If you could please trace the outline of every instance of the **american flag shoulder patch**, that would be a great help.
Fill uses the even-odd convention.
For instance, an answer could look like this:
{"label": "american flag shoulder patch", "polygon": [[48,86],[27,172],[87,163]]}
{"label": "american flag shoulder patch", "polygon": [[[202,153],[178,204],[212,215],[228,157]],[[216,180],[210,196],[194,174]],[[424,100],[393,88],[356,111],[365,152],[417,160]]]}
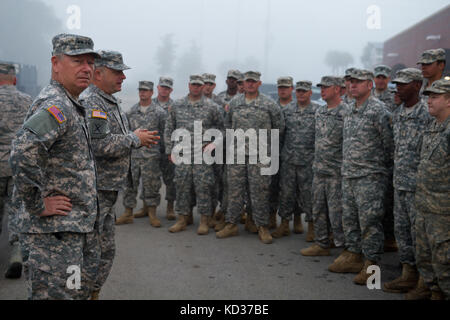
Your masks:
{"label": "american flag shoulder patch", "polygon": [[54,116],[54,117],[60,124],[66,121],[66,118],[59,108],[55,105],[51,106],[52,107],[47,108],[47,111]]}
{"label": "american flag shoulder patch", "polygon": [[107,113],[103,111],[97,110],[93,110],[92,113],[92,118],[96,118],[107,119]]}

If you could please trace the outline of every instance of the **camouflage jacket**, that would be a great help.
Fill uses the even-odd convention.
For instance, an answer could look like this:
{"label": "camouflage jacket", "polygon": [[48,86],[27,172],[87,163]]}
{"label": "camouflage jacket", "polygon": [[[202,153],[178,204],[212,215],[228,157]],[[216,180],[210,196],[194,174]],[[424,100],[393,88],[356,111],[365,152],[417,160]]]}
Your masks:
{"label": "camouflage jacket", "polygon": [[312,102],[303,110],[299,107],[297,102],[291,102],[290,104],[284,107],[282,111],[285,121],[285,129],[281,154],[281,161],[300,166],[312,166],[314,158],[315,140],[315,113],[319,106],[317,103]]}
{"label": "camouflage jacket", "polygon": [[386,106],[379,100],[371,96],[357,109],[356,102],[354,99],[345,113],[344,120],[343,143],[343,156],[342,175],[347,178],[354,178],[363,177],[375,173],[388,174],[388,169],[392,166],[394,146],[391,122],[391,115]]}
{"label": "camouflage jacket", "polygon": [[438,123],[434,118],[429,124],[423,135],[421,147],[420,160],[416,177],[417,182],[415,198],[416,202],[416,208],[424,212],[435,214],[450,215],[450,116],[442,123]]}
{"label": "camouflage jacket", "polygon": [[374,88],[372,92],[373,96],[381,101],[387,106],[389,111],[392,112],[393,112],[396,107],[394,103],[394,93],[389,90],[388,88],[381,93],[378,93],[375,88]]}
{"label": "camouflage jacket", "polygon": [[169,98],[169,101],[165,103],[160,102],[157,97],[156,97],[152,99],[152,104],[156,106],[160,107],[165,111],[166,115],[167,116],[168,116],[168,112],[170,107],[173,103],[174,102],[173,99]]}
{"label": "camouflage jacket", "polygon": [[11,143],[14,138],[16,133],[22,126],[28,109],[32,102],[31,97],[17,90],[15,86],[11,85],[0,86],[0,109],[2,113],[0,120],[0,177],[8,177],[12,176],[12,172],[8,162],[9,160],[11,148]]}
{"label": "camouflage jacket", "polygon": [[[90,135],[85,116],[85,109],[57,82],[52,80],[50,84],[42,90],[31,106],[22,129],[18,132],[13,143],[10,161],[15,180],[15,184],[18,197],[23,201],[24,209],[19,211],[19,227],[22,233],[80,232],[85,233],[93,230],[97,214],[97,198],[95,161],[90,141]],[[66,216],[57,215],[48,217],[38,217],[44,209],[43,197],[63,195],[71,199],[72,211]]]}
{"label": "camouflage jacket", "polygon": [[[257,144],[260,139],[259,135],[260,135],[259,129],[267,129],[267,155],[271,155],[271,130],[274,129],[279,130],[279,138],[281,141],[285,128],[284,118],[280,109],[274,101],[262,93],[259,93],[258,97],[254,100],[247,104],[244,94],[239,94],[229,102],[229,109],[226,115],[225,122],[225,128],[234,130],[241,129],[245,132],[250,129],[255,130],[258,139]],[[260,147],[249,150],[249,146],[248,139],[245,139],[245,156],[258,156],[257,152]],[[237,156],[236,147],[238,146],[234,145],[235,153],[234,151],[235,157]]]}
{"label": "camouflage jacket", "polygon": [[238,91],[234,96],[229,95],[227,91],[226,90],[222,92],[220,92],[217,96],[226,104],[227,104],[234,98],[239,95],[240,95]]}
{"label": "camouflage jacket", "polygon": [[329,109],[327,105],[318,107],[315,116],[315,147],[313,169],[315,173],[319,173],[324,175],[339,176],[341,175],[342,160],[343,128],[345,114],[349,106],[342,101],[337,107]]}
{"label": "camouflage jacket", "polygon": [[[169,115],[166,122],[166,127],[164,133],[164,139],[166,154],[170,155],[175,144],[172,140],[172,133],[178,129],[185,129],[191,134],[191,144],[192,156],[194,149],[194,121],[200,121],[202,125],[202,132],[197,133],[203,135],[207,129],[218,129],[222,134],[222,139],[224,135],[224,127],[223,118],[216,104],[210,99],[203,97],[198,101],[194,103],[190,102],[188,96],[175,101],[169,111]],[[205,141],[201,143],[203,146],[209,143]]]}
{"label": "camouflage jacket", "polygon": [[114,96],[107,94],[94,85],[90,85],[88,89],[84,91],[80,99],[81,103],[85,106],[88,111],[87,114],[94,152],[98,170],[98,190],[120,191],[127,186],[129,176],[132,148],[136,148],[140,147],[140,140],[129,128],[128,121],[117,100]]}
{"label": "camouflage jacket", "polygon": [[164,148],[164,129],[166,116],[164,111],[161,107],[157,106],[152,103],[144,113],[141,111],[139,103],[136,103],[126,114],[129,122],[130,130],[133,131],[139,128],[151,131],[157,131],[160,138],[157,145],[153,145],[150,149],[142,147],[142,148],[132,150],[132,158],[160,158],[165,151]]}
{"label": "camouflage jacket", "polygon": [[403,103],[393,115],[393,131],[395,147],[394,156],[394,187],[399,190],[410,191],[415,191],[416,185],[416,178],[417,168],[420,158],[420,151],[418,147],[423,133],[430,119],[428,108],[421,100],[413,108],[412,112],[407,114]]}

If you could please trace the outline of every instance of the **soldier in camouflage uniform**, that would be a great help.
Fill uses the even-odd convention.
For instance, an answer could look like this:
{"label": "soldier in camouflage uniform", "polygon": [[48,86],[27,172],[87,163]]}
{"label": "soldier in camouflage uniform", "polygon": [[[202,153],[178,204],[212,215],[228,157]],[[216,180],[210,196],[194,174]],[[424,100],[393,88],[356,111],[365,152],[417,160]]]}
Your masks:
{"label": "soldier in camouflage uniform", "polygon": [[207,129],[218,129],[223,134],[224,127],[222,114],[221,114],[217,105],[211,100],[203,96],[203,77],[199,75],[191,75],[189,85],[189,94],[185,97],[175,101],[170,110],[164,134],[164,140],[166,148],[166,155],[175,163],[176,159],[173,157],[177,153],[175,144],[172,140],[172,136],[177,129],[185,131],[189,134],[189,143],[191,143],[187,149],[183,149],[183,156],[189,158],[186,162],[176,163],[175,174],[176,192],[177,194],[176,211],[179,216],[177,222],[168,230],[171,232],[179,232],[186,229],[188,217],[194,205],[192,196],[194,193],[198,211],[201,216],[200,224],[197,231],[198,235],[205,235],[209,233],[209,220],[213,211],[213,204],[215,179],[213,166],[204,162],[202,159],[199,164],[194,158],[195,154],[202,156],[203,152],[210,152],[218,145],[222,147],[218,139],[211,143],[206,142],[202,144],[202,150],[195,150],[195,144],[202,141],[196,141],[194,133],[195,127],[194,122],[201,122],[202,128],[201,134],[203,135]]}
{"label": "soldier in camouflage uniform", "polygon": [[[98,269],[100,250],[97,223],[98,215],[96,181],[96,169],[90,141],[90,135],[85,117],[85,110],[78,101],[78,96],[89,84],[92,79],[95,54],[92,39],[77,35],[61,34],[53,37],[52,72],[52,81],[42,90],[29,109],[25,122],[13,141],[10,161],[18,198],[22,203],[22,208],[18,212],[18,226],[21,233],[20,239],[24,260],[25,274],[28,281],[29,299],[86,299],[90,296]],[[73,267],[81,272],[81,290],[66,285],[74,270],[68,267]]]}
{"label": "soldier in camouflage uniform", "polygon": [[314,234],[312,212],[312,199],[311,194],[313,174],[312,169],[314,154],[315,126],[315,113],[319,105],[311,101],[312,90],[311,92],[312,83],[309,81],[299,81],[296,85],[296,91],[297,101],[292,103],[288,106],[283,108],[283,114],[285,121],[285,130],[281,155],[280,186],[281,190],[279,214],[282,219],[282,225],[271,235],[275,237],[280,237],[289,233],[286,230],[292,215],[294,214],[294,221],[301,223],[301,218],[299,214],[302,212],[306,214],[305,221],[308,222],[308,232],[306,236],[306,241],[310,242],[314,241]]}
{"label": "soldier in camouflage uniform", "polygon": [[[248,204],[251,208],[252,215],[257,228],[260,240],[264,243],[268,244],[272,242],[272,238],[267,227],[269,222],[269,203],[271,176],[262,174],[268,165],[256,161],[257,151],[254,145],[245,140],[241,150],[236,151],[234,147],[234,135],[231,141],[227,141],[227,169],[228,186],[234,186],[229,188],[228,209],[226,216],[226,226],[220,231],[216,233],[217,238],[225,238],[237,235],[238,231],[237,223],[245,201],[245,191],[248,190],[250,200]],[[254,71],[249,71],[244,74],[245,94],[239,95],[230,101],[225,123],[226,129],[233,129],[236,136],[236,130],[241,129],[243,134],[253,131],[255,135],[260,136],[260,129],[268,130],[267,141],[261,140],[267,143],[267,151],[271,155],[271,144],[280,142],[269,140],[273,130],[278,130],[281,137],[284,130],[284,119],[279,107],[269,98],[257,91],[261,83],[260,79],[261,73]],[[230,158],[229,154],[234,154],[234,159]],[[256,164],[251,163],[250,160],[255,160]],[[242,162],[238,163],[239,157]],[[271,159],[273,165],[274,158]]]}
{"label": "soldier in camouflage uniform", "polygon": [[422,72],[423,78],[423,84],[420,91],[421,96],[427,101],[427,95],[423,96],[424,90],[430,87],[433,82],[443,78],[443,73],[445,69],[446,63],[446,54],[444,49],[439,48],[437,49],[430,49],[423,52],[417,64],[420,64]]}
{"label": "soldier in camouflage uniform", "polygon": [[[176,187],[174,181],[174,177],[175,167],[173,163],[168,160],[166,156],[162,156],[160,165],[162,172],[163,181],[166,187],[165,198],[168,201],[166,213],[166,218],[169,220],[175,220],[176,218],[174,211],[174,204],[176,197]],[[173,79],[169,77],[163,76],[159,80],[158,86],[157,87],[158,93],[157,97],[153,98],[152,101],[153,104],[160,107],[164,110],[166,119],[167,119],[170,106],[173,104],[173,100],[169,97],[173,90]]]}
{"label": "soldier in camouflage uniform", "polygon": [[345,237],[345,249],[328,269],[333,272],[353,272],[358,274],[353,280],[355,284],[365,285],[369,275],[365,272],[370,265],[377,264],[381,257],[384,239],[382,224],[384,212],[384,201],[387,183],[388,169],[391,165],[393,153],[393,139],[390,121],[390,113],[382,102],[371,95],[371,90],[373,86],[373,73],[367,70],[354,69],[351,75],[351,84],[350,91],[355,99],[351,104],[344,117],[342,174],[343,178],[342,186],[343,198],[343,226]]}
{"label": "soldier in camouflage uniform", "polygon": [[342,100],[345,104],[350,105],[350,104],[354,99],[352,95],[350,93],[350,85],[351,85],[350,81],[351,77],[350,76],[353,70],[355,70],[356,69],[352,67],[345,70],[345,74],[344,78],[346,87],[346,92],[344,96],[343,95]]}
{"label": "soldier in camouflage uniform", "polygon": [[434,117],[424,132],[421,145],[420,160],[416,177],[416,191],[415,195],[416,215],[416,261],[420,276],[419,282],[416,288],[406,294],[406,299],[422,299],[429,298],[431,289],[431,299],[450,299],[450,269],[449,265],[450,227],[450,80],[436,80],[431,87],[424,90],[424,95],[428,95],[428,106],[430,115]]}
{"label": "soldier in camouflage uniform", "polygon": [[224,91],[218,94],[218,97],[224,101],[225,103],[229,103],[233,97],[234,97],[238,94],[238,90],[237,81],[242,78],[242,73],[238,70],[229,70],[227,77],[226,83],[227,85],[227,90]]}
{"label": "soldier in camouflage uniform", "polygon": [[416,238],[415,227],[416,211],[414,201],[416,182],[415,178],[420,157],[420,151],[417,146],[430,119],[427,106],[420,98],[419,93],[422,83],[422,75],[420,70],[413,68],[407,68],[397,72],[396,77],[392,82],[396,84],[399,95],[403,103],[393,115],[393,130],[395,147],[394,156],[394,207],[395,235],[399,249],[399,257],[402,264],[402,275],[391,282],[385,283],[383,287],[384,291],[397,293],[406,292],[415,287],[418,279],[415,258],[415,242]]}
{"label": "soldier in camouflage uniform", "polygon": [[348,108],[348,106],[342,102],[340,95],[342,82],[339,78],[331,76],[325,76],[317,86],[321,88],[321,95],[323,100],[327,102],[327,105],[319,107],[315,115],[315,148],[313,168],[314,173],[313,182],[313,214],[315,241],[316,243],[308,248],[301,250],[301,254],[307,256],[326,256],[330,255],[330,232],[332,232],[335,247],[342,247],[344,244],[344,235],[342,225],[342,178],[341,174],[342,160],[343,125],[344,115]]}
{"label": "soldier in camouflage uniform", "polygon": [[[132,186],[129,186],[125,189],[123,202],[126,212],[126,216],[130,216],[137,203],[136,198],[138,192],[139,182],[142,177],[142,187],[141,198],[143,201],[143,209],[138,213],[134,214],[134,218],[149,217],[150,223],[153,227],[160,227],[161,223],[156,215],[156,209],[160,203],[161,173],[160,162],[165,153],[164,147],[162,139],[158,146],[150,149],[146,148],[133,149],[131,155],[131,166]],[[165,112],[162,108],[153,104],[151,99],[153,92],[153,82],[149,81],[140,81],[138,89],[139,91],[140,102],[136,104],[126,113],[131,132],[140,128],[163,133],[166,119]],[[117,220],[115,224],[121,224]]]}
{"label": "soldier in camouflage uniform", "polygon": [[16,74],[14,65],[5,63],[0,63],[0,104],[2,112],[2,116],[0,120],[0,235],[2,230],[2,219],[5,212],[8,216],[8,226],[9,244],[11,247],[11,253],[8,268],[5,274],[5,278],[20,278],[22,271],[22,260],[20,252],[19,237],[17,226],[17,213],[14,211],[18,204],[13,202],[12,196],[13,186],[12,172],[8,162],[11,149],[11,143],[17,131],[21,128],[28,109],[32,102],[31,97],[26,94],[21,92],[16,89]]}
{"label": "soldier in camouflage uniform", "polygon": [[245,92],[244,87],[244,77],[242,73],[239,73],[239,77],[237,81],[237,84],[238,90],[237,90],[239,94],[243,94]]}
{"label": "soldier in camouflage uniform", "polygon": [[393,99],[394,97],[393,93],[389,90],[388,85],[391,79],[391,68],[387,66],[383,65],[379,65],[374,68],[374,80],[375,86],[372,90],[372,94],[386,105],[391,113],[394,111],[394,103]]}
{"label": "soldier in camouflage uniform", "polygon": [[[117,98],[112,95],[120,91],[122,82],[126,78],[123,71],[129,69],[123,62],[122,56],[118,51],[99,51],[100,57],[95,60],[95,69],[93,82],[83,94],[80,100],[88,111],[87,117],[89,125],[98,173],[98,181],[97,186],[99,198],[100,215],[99,220],[99,227],[101,246],[101,260],[97,278],[94,286],[93,299],[98,299],[99,293],[111,270],[115,254],[114,227],[115,216],[113,208],[118,196],[118,192],[124,189],[131,179],[130,175],[131,150],[143,146],[151,146],[154,132],[150,132],[144,129],[138,129],[133,132],[129,131],[129,124],[126,116],[120,106]],[[117,220],[132,220],[134,216],[125,214]]]}

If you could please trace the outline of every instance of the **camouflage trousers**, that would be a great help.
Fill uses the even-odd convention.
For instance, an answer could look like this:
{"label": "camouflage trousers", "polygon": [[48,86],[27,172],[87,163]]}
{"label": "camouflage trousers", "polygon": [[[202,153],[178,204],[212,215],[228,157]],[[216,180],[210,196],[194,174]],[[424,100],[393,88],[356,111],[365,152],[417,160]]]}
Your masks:
{"label": "camouflage trousers", "polygon": [[313,221],[312,212],[312,191],[311,193],[313,175],[311,166],[304,167],[286,163],[281,163],[280,180],[280,187],[281,191],[280,196],[279,214],[282,219],[291,219],[292,214],[299,214],[304,213],[306,214],[305,221],[309,222]]}
{"label": "camouflage trousers", "polygon": [[221,208],[224,206],[224,185],[223,181],[224,169],[224,165],[220,164],[213,164],[214,173],[215,177],[214,197],[213,202],[213,206],[215,209],[220,202]]}
{"label": "camouflage trousers", "polygon": [[[93,290],[96,277],[98,272],[100,255],[100,248],[98,231],[95,228],[94,231],[89,233],[79,233],[65,232],[42,234],[21,234],[19,238],[24,264],[24,273],[28,286],[28,300],[81,300],[89,298]],[[77,290],[77,277],[79,281],[80,286]]]}
{"label": "camouflage trousers", "polygon": [[2,225],[3,219],[4,213],[8,214],[10,210],[10,202],[12,194],[13,183],[12,182],[12,177],[0,177],[0,235],[2,231]]}
{"label": "camouflage trousers", "polygon": [[252,215],[256,226],[267,226],[269,222],[269,203],[271,176],[265,175],[261,175],[260,171],[263,166],[256,164],[233,164],[227,166],[228,204],[226,215],[226,222],[237,224],[239,223],[240,216],[244,206],[245,200],[249,198],[247,205]]}
{"label": "camouflage trousers", "polygon": [[384,244],[384,234],[382,224],[384,213],[384,199],[386,187],[386,176],[382,174],[372,174],[367,176],[358,178],[343,178],[342,182],[343,202],[343,228],[345,237],[346,247],[349,251],[356,253],[363,253],[366,259],[376,262],[380,260],[383,252]]}
{"label": "camouflage trousers", "polygon": [[132,186],[127,186],[124,193],[123,205],[127,208],[136,208],[137,204],[136,198],[138,193],[139,182],[142,178],[142,190],[140,198],[144,201],[147,206],[153,206],[157,207],[160,203],[161,174],[160,163],[160,159],[151,158],[147,159],[139,158],[132,158],[131,165]]}
{"label": "camouflage trousers", "polygon": [[385,239],[395,239],[394,222],[394,197],[393,176],[393,172],[391,171],[389,176],[386,190],[385,203],[385,214],[383,220],[383,227]]}
{"label": "camouflage trousers", "polygon": [[15,242],[19,241],[18,218],[18,210],[20,210],[20,203],[14,195],[13,192],[13,181],[12,177],[1,177],[0,180],[0,235],[2,231],[2,227],[3,215],[7,216],[8,222],[7,221],[8,229],[8,241],[11,245]]}
{"label": "camouflage trousers", "polygon": [[415,265],[415,250],[416,242],[415,219],[416,219],[415,196],[414,192],[405,191],[394,189],[394,210],[395,236],[399,250],[399,259],[401,263],[406,263],[413,266]]}
{"label": "camouflage trousers", "polygon": [[333,233],[334,243],[337,247],[343,246],[345,242],[342,224],[342,176],[331,176],[315,173],[313,179],[313,220],[315,239],[316,243],[322,247],[329,248],[330,246],[329,236],[331,231]]}
{"label": "camouflage trousers", "polygon": [[417,267],[426,284],[433,292],[439,289],[445,294],[448,300],[450,297],[450,217],[449,213],[443,215],[433,214],[417,210],[416,217],[416,261]]}
{"label": "camouflage trousers", "polygon": [[106,281],[110,273],[112,267],[116,249],[115,242],[115,215],[113,209],[114,204],[117,200],[118,195],[118,191],[111,191],[99,190],[98,195],[100,212],[99,221],[99,235],[101,251],[99,267],[98,273],[94,285],[95,290],[100,290]]}
{"label": "camouflage trousers", "polygon": [[160,166],[162,173],[163,181],[166,187],[166,191],[165,200],[170,201],[175,201],[176,199],[176,189],[174,181],[175,175],[175,165],[171,162],[169,161],[167,156],[163,155],[162,160],[161,158]]}
{"label": "camouflage trousers", "polygon": [[213,166],[204,164],[178,164],[175,169],[176,199],[175,211],[180,215],[188,215],[192,207],[196,205],[198,213],[201,215],[211,216],[213,208],[214,190],[215,183]]}
{"label": "camouflage trousers", "polygon": [[277,212],[279,209],[280,188],[280,174],[278,171],[278,173],[272,176],[272,178],[270,188],[270,201],[269,199],[270,207],[270,213]]}

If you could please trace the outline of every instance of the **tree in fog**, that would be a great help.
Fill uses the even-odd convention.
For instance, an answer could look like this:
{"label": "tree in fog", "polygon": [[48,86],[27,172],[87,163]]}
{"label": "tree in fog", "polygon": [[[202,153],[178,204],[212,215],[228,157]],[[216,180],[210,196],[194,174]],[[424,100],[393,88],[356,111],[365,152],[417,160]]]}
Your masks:
{"label": "tree in fog", "polygon": [[166,34],[161,37],[161,43],[156,52],[156,61],[159,75],[169,75],[173,70],[175,58],[175,52],[176,46],[173,40],[173,34]]}
{"label": "tree in fog", "polygon": [[330,66],[334,75],[339,75],[344,73],[345,69],[349,66],[354,62],[353,58],[351,54],[347,52],[332,50],[333,51],[328,51],[325,57],[325,61],[326,65]]}
{"label": "tree in fog", "polygon": [[193,74],[200,74],[204,72],[202,64],[201,47],[194,41],[192,41],[190,46],[188,50],[183,53],[178,60],[176,66],[176,72],[178,81],[185,85],[189,80],[189,76]]}

